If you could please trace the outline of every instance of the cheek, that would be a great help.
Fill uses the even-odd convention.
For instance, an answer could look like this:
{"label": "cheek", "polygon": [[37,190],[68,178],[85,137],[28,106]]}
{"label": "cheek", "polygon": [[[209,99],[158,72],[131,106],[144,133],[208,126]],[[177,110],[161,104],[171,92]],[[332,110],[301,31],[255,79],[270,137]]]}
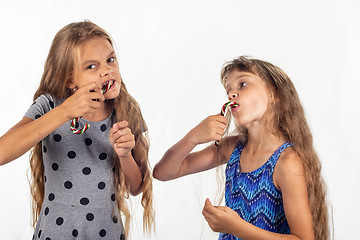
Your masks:
{"label": "cheek", "polygon": [[255,101],[254,102],[254,106],[255,104],[257,108],[260,113],[265,113],[266,109],[267,111],[268,105],[269,103],[267,98],[261,98],[263,99],[258,99]]}
{"label": "cheek", "polygon": [[247,100],[243,102],[242,103],[240,107],[241,111],[241,115],[249,120],[251,119],[254,120],[258,120],[262,118],[267,110],[268,106],[268,102],[267,98],[247,98]]}
{"label": "cheek", "polygon": [[75,80],[78,87],[82,87],[88,83],[89,81],[89,76],[86,75],[88,74],[80,73],[78,75],[77,73]]}
{"label": "cheek", "polygon": [[112,72],[113,77],[118,78],[120,77],[120,72],[118,68],[116,67],[114,68],[113,69],[113,74]]}

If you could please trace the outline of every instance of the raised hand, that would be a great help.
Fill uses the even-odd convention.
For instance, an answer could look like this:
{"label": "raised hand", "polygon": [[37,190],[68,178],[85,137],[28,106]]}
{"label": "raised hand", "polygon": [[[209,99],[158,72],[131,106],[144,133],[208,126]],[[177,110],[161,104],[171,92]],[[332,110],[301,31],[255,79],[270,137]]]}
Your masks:
{"label": "raised hand", "polygon": [[62,105],[66,108],[66,111],[70,119],[77,117],[81,117],[90,113],[94,113],[101,106],[101,102],[105,101],[105,98],[100,88],[94,83],[90,83],[78,89],[72,96],[68,97]]}
{"label": "raised hand", "polygon": [[195,143],[193,144],[198,144],[205,143],[216,140],[220,140],[223,134],[227,124],[227,119],[219,114],[215,115],[212,115],[208,117],[201,122],[194,128],[188,133],[188,137]]}
{"label": "raised hand", "polygon": [[131,151],[135,145],[135,139],[133,134],[132,133],[130,128],[128,128],[128,122],[126,121],[120,121],[122,122],[115,123],[111,129],[109,135],[110,142],[118,156],[121,158],[128,157],[131,152]]}

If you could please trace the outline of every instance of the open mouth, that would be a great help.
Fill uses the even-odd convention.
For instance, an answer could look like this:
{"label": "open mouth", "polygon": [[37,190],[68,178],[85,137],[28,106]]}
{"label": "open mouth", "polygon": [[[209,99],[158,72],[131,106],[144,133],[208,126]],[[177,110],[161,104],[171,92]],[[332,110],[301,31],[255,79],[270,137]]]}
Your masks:
{"label": "open mouth", "polygon": [[232,108],[238,107],[240,105],[238,103],[234,102],[230,102],[229,106]]}
{"label": "open mouth", "polygon": [[232,112],[235,111],[236,111],[239,106],[239,104],[235,102],[230,102],[232,101],[225,103],[222,108],[221,110],[221,114],[222,116],[226,116],[227,111],[229,108]]}
{"label": "open mouth", "polygon": [[231,112],[235,112],[239,109],[239,105],[237,104],[235,105],[230,106],[230,108]]}
{"label": "open mouth", "polygon": [[115,81],[116,80],[110,80],[106,82],[105,82],[102,87],[102,89],[103,95],[105,93],[114,85]]}
{"label": "open mouth", "polygon": [[239,104],[235,102],[231,102],[229,105],[231,111],[234,112],[238,110],[239,106]]}

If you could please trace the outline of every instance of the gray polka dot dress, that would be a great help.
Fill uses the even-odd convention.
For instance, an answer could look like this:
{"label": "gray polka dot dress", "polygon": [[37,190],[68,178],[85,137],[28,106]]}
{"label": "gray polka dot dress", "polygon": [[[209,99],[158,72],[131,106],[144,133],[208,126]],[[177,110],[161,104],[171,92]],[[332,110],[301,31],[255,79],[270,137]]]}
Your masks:
{"label": "gray polka dot dress", "polygon": [[[45,192],[44,200],[34,234],[33,239],[55,240],[66,239],[124,239],[123,226],[115,200],[113,181],[113,151],[108,138],[112,123],[112,115],[105,120],[98,122],[90,122],[80,118],[77,129],[89,123],[90,127],[84,134],[76,135],[70,131],[70,120],[42,140],[42,147],[44,170]],[[64,101],[53,98],[50,94],[46,94],[39,97],[28,110],[25,116],[33,119],[37,119],[63,102]]]}

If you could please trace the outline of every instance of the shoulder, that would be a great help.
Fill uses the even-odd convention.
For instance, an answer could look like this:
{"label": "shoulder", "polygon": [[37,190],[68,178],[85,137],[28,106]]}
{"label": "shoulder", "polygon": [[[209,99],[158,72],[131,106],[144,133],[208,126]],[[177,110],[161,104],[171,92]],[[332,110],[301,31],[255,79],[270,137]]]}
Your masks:
{"label": "shoulder", "polygon": [[228,136],[230,137],[225,137],[221,140],[219,145],[218,147],[214,146],[212,147],[215,148],[217,150],[221,163],[226,163],[231,156],[235,148],[240,144],[238,136]]}
{"label": "shoulder", "polygon": [[34,100],[34,101],[25,114],[25,116],[34,120],[45,114],[50,111],[58,105],[59,105],[59,101],[51,95],[49,94],[42,94]]}
{"label": "shoulder", "polygon": [[50,108],[54,108],[55,102],[54,104],[55,100],[55,99],[52,95],[48,94],[42,94],[34,100],[33,105],[38,105],[49,106]]}
{"label": "shoulder", "polygon": [[297,178],[305,178],[305,171],[302,159],[299,156],[296,152],[293,147],[288,148],[282,152],[275,166],[274,173],[274,185],[281,189],[281,185],[283,185],[292,181]]}

